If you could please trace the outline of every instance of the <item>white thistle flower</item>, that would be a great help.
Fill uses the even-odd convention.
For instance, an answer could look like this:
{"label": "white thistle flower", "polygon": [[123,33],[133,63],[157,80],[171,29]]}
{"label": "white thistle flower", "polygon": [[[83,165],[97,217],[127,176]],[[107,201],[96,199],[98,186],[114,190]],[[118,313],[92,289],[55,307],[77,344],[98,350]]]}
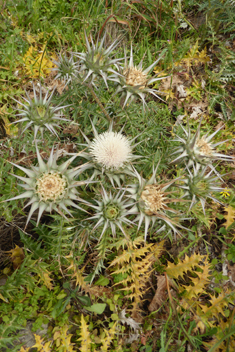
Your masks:
{"label": "white thistle flower", "polygon": [[21,112],[16,116],[21,116],[21,119],[12,123],[27,122],[26,126],[22,133],[32,125],[34,129],[34,139],[36,139],[37,134],[40,129],[42,135],[44,130],[46,127],[50,132],[58,137],[58,135],[54,127],[56,126],[59,127],[58,124],[59,121],[68,121],[70,120],[61,117],[61,110],[69,106],[70,105],[64,106],[58,105],[54,107],[51,103],[55,89],[52,92],[49,97],[49,92],[48,90],[44,97],[43,96],[41,84],[40,86],[39,96],[37,95],[36,90],[33,84],[34,99],[32,100],[27,92],[26,93],[28,99],[21,97],[25,100],[26,104],[19,101],[14,100],[24,108],[20,109],[17,109]]}
{"label": "white thistle flower", "polygon": [[83,133],[83,135],[86,140],[87,144],[84,145],[88,150],[88,152],[81,152],[80,155],[88,160],[88,163],[84,165],[84,169],[94,168],[94,172],[92,178],[92,179],[98,175],[102,174],[106,174],[109,178],[112,184],[114,185],[114,181],[120,186],[120,179],[123,179],[125,173],[126,174],[133,175],[131,164],[132,161],[140,157],[132,154],[132,150],[136,145],[132,145],[133,140],[138,137],[136,137],[131,140],[129,138],[122,134],[122,130],[119,132],[112,132],[112,123],[110,126],[108,131],[101,134],[98,134],[92,122],[92,124],[95,138],[91,142]]}
{"label": "white thistle flower", "polygon": [[162,55],[152,64],[144,70],[142,69],[143,57],[138,66],[135,66],[133,62],[133,54],[132,43],[131,45],[130,60],[128,65],[126,53],[125,51],[125,64],[121,72],[119,68],[119,75],[115,75],[110,76],[110,80],[111,79],[119,84],[115,94],[122,92],[122,96],[126,96],[123,106],[124,108],[127,103],[129,99],[129,97],[132,102],[138,95],[142,100],[144,106],[146,105],[145,98],[146,93],[150,93],[159,99],[162,100],[156,93],[162,93],[148,86],[159,80],[161,80],[168,77],[157,77],[156,75],[152,77],[148,77],[149,72],[151,71],[158,62],[161,59]]}
{"label": "white thistle flower", "polygon": [[93,40],[92,35],[90,35],[91,41],[91,45],[85,32],[85,39],[87,48],[87,52],[85,53],[80,52],[80,53],[75,52],[74,55],[80,59],[80,69],[79,73],[85,76],[83,82],[90,80],[90,83],[95,86],[95,80],[97,76],[102,77],[104,81],[107,88],[109,87],[107,81],[109,78],[108,74],[110,73],[118,74],[111,66],[118,68],[118,62],[124,58],[115,59],[111,59],[110,56],[115,48],[119,45],[120,41],[118,40],[121,38],[117,38],[108,48],[104,48],[104,43],[106,36],[106,32],[103,37],[99,43],[100,38],[98,37],[95,44]]}
{"label": "white thistle flower", "polygon": [[185,161],[187,166],[190,167],[194,164],[205,165],[209,166],[216,173],[217,173],[212,164],[213,160],[231,161],[235,158],[216,152],[215,148],[219,145],[226,142],[227,140],[216,143],[212,143],[212,140],[214,137],[224,126],[222,126],[216,131],[209,135],[200,136],[200,131],[202,118],[196,132],[193,136],[190,129],[188,125],[188,130],[185,129],[181,123],[180,125],[182,129],[185,134],[185,138],[176,135],[176,137],[173,141],[180,142],[180,146],[172,155],[179,154],[171,163],[175,163],[179,161]]}
{"label": "white thistle flower", "polygon": [[109,195],[106,191],[102,185],[102,193],[101,191],[102,199],[100,200],[96,200],[97,205],[91,205],[96,211],[95,215],[86,220],[98,220],[94,227],[93,231],[99,227],[103,225],[102,233],[101,231],[100,240],[107,229],[111,229],[112,235],[115,236],[116,234],[116,228],[120,229],[124,236],[127,236],[123,227],[123,223],[130,226],[131,225],[136,225],[126,217],[135,213],[136,212],[127,208],[133,207],[133,203],[126,199],[124,201],[123,198],[125,191],[119,190],[115,197],[111,193],[111,191]]}
{"label": "white thistle flower", "polygon": [[[25,183],[19,185],[24,188],[25,192],[17,196],[7,200],[6,201],[28,198],[30,199],[24,208],[31,205],[26,224],[26,227],[33,213],[38,209],[37,226],[44,211],[50,212],[53,210],[57,211],[59,214],[64,216],[63,212],[68,213],[71,217],[72,215],[66,206],[71,206],[84,211],[79,204],[82,203],[90,204],[89,203],[80,198],[76,187],[89,183],[89,181],[75,181],[73,177],[77,177],[82,172],[80,166],[72,169],[68,169],[69,164],[78,156],[75,155],[61,165],[57,165],[58,152],[54,155],[54,148],[52,148],[47,164],[43,160],[39,153],[37,146],[36,147],[37,157],[39,166],[28,169],[11,162],[10,163],[24,172],[29,178],[16,175],[13,175]],[[74,201],[79,202],[77,205]]]}
{"label": "white thistle flower", "polygon": [[205,209],[206,199],[208,198],[218,203],[223,204],[213,196],[214,192],[218,193],[222,192],[225,188],[220,187],[219,176],[212,176],[213,169],[207,174],[207,166],[202,166],[198,164],[194,165],[191,171],[187,166],[186,168],[188,172],[187,178],[183,179],[184,184],[178,186],[186,191],[183,197],[191,198],[191,203],[189,208],[189,212],[192,208],[192,207],[200,201],[204,215],[205,213]]}
{"label": "white thistle flower", "polygon": [[[168,196],[172,193],[170,192],[165,192],[172,184],[176,182],[179,178],[169,181],[165,183],[157,183],[156,178],[157,169],[159,164],[158,164],[149,180],[145,180],[135,169],[135,175],[138,180],[138,183],[127,186],[127,190],[130,194],[130,198],[134,199],[136,203],[131,210],[138,213],[138,215],[134,221],[138,221],[138,231],[144,221],[145,225],[145,241],[147,236],[149,227],[151,223],[154,225],[157,220],[165,222],[175,233],[180,233],[177,227],[184,228],[179,222],[179,220],[183,220],[182,216],[179,218],[180,214],[179,211],[169,207],[168,204],[171,203],[181,202],[185,200],[177,198],[172,198]],[[177,215],[174,216],[170,216],[167,212],[172,213]]]}

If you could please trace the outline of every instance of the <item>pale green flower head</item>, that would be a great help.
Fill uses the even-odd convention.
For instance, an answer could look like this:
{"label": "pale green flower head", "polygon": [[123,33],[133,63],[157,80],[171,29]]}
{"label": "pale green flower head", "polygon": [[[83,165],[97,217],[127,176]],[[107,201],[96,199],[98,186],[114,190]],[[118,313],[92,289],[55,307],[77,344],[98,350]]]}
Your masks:
{"label": "pale green flower head", "polygon": [[84,77],[83,81],[90,83],[95,86],[95,81],[97,77],[101,77],[104,81],[107,88],[108,88],[109,73],[114,73],[112,74],[119,75],[113,68],[114,67],[118,70],[118,63],[124,58],[113,58],[113,52],[120,42],[120,38],[118,38],[107,48],[105,48],[105,44],[106,32],[101,39],[98,35],[96,43],[94,43],[92,35],[90,35],[90,43],[85,31],[85,35],[86,47],[87,51],[85,53],[81,52],[75,52],[74,55],[80,59],[80,68],[79,73],[81,73]]}
{"label": "pale green flower head", "polygon": [[59,127],[60,121],[70,121],[64,118],[63,119],[61,110],[69,106],[60,106],[62,105],[53,106],[51,102],[54,94],[55,88],[50,95],[48,90],[44,96],[43,91],[41,84],[39,87],[39,94],[37,93],[34,84],[33,89],[34,96],[32,100],[26,91],[27,99],[22,97],[26,103],[15,101],[23,107],[17,109],[21,112],[16,115],[22,118],[12,123],[27,122],[27,123],[22,133],[27,129],[32,126],[34,130],[34,139],[36,139],[37,134],[40,129],[42,135],[45,128],[53,134],[58,137],[55,127]]}
{"label": "pale green flower head", "polygon": [[99,200],[95,200],[98,205],[90,205],[95,211],[95,215],[86,220],[95,220],[96,222],[95,227],[94,225],[93,231],[97,229],[98,227],[103,226],[102,233],[101,231],[100,239],[101,239],[106,230],[110,229],[115,238],[117,229],[121,230],[125,237],[126,235],[123,225],[131,226],[135,225],[132,221],[128,219],[129,216],[135,214],[135,211],[129,209],[133,206],[133,202],[123,198],[125,193],[121,188],[116,195],[112,195],[112,193],[107,193],[102,185],[101,197],[102,196]]}
{"label": "pale green flower head", "polygon": [[207,198],[212,200],[221,204],[219,200],[215,198],[213,194],[222,192],[225,188],[220,187],[219,175],[213,176],[212,174],[213,170],[207,173],[207,166],[200,166],[199,164],[195,164],[192,169],[187,168],[188,174],[184,180],[183,178],[184,184],[179,187],[185,190],[184,197],[191,199],[191,203],[189,208],[189,212],[193,206],[199,202],[200,202],[205,215],[205,207]]}

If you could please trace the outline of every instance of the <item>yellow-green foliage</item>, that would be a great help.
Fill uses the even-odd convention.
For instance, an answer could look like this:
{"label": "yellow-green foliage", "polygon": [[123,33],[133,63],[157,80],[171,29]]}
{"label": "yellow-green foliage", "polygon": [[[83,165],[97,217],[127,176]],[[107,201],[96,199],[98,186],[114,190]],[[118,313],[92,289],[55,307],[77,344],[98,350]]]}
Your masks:
{"label": "yellow-green foliage", "polygon": [[152,266],[154,262],[160,255],[163,249],[164,242],[155,245],[153,244],[146,244],[142,237],[139,237],[132,241],[125,240],[125,245],[127,249],[122,251],[115,259],[111,262],[110,267],[115,267],[113,275],[123,274],[123,279],[119,282],[114,285],[120,285],[125,286],[119,289],[121,290],[125,290],[129,292],[128,296],[133,302],[133,306],[134,310],[138,308],[138,306],[141,301],[142,297],[146,290],[146,284],[150,276],[152,270]]}
{"label": "yellow-green foliage", "polygon": [[95,342],[91,340],[91,335],[89,331],[89,328],[87,324],[83,315],[82,313],[81,318],[81,328],[80,333],[81,337],[78,340],[81,344],[79,351],[82,352],[92,352],[90,351],[99,352],[97,351],[104,352],[108,352],[112,341],[113,341],[116,335],[116,328],[117,322],[113,324],[113,326],[108,330],[104,329],[104,334],[100,335],[99,342],[102,345],[99,350],[96,350],[92,349],[92,345],[95,345]]}

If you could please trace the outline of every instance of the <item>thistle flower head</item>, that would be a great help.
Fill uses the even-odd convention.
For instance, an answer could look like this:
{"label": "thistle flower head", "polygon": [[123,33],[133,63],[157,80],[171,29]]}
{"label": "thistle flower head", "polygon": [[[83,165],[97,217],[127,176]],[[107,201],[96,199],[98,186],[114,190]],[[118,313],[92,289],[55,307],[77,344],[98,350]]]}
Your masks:
{"label": "thistle flower head", "polygon": [[79,66],[78,62],[75,61],[74,56],[72,53],[69,58],[66,53],[63,56],[60,52],[58,60],[59,61],[53,60],[57,67],[51,69],[57,72],[57,74],[54,79],[58,79],[63,81],[67,84],[66,85],[70,83],[72,80],[77,78],[77,75],[79,70]]}
{"label": "thistle flower head", "polygon": [[84,135],[87,142],[86,146],[89,152],[82,152],[81,156],[85,157],[89,162],[88,164],[84,165],[84,168],[94,168],[94,173],[92,179],[99,174],[106,174],[109,178],[113,185],[115,181],[119,185],[123,174],[132,174],[132,169],[130,163],[135,159],[139,157],[132,154],[132,151],[135,146],[132,145],[132,141],[122,133],[122,129],[120,132],[112,132],[112,125],[110,125],[109,130],[99,135],[96,130],[94,125],[92,124],[93,129],[95,138],[91,141]]}
{"label": "thistle flower head", "polygon": [[133,62],[133,52],[131,44],[130,60],[128,64],[127,60],[126,51],[125,54],[125,62],[124,66],[121,72],[119,68],[119,75],[115,75],[115,74],[111,76],[112,80],[118,82],[118,87],[115,94],[122,92],[122,96],[126,96],[123,106],[124,108],[127,103],[130,97],[131,102],[137,97],[141,98],[144,106],[146,105],[145,98],[146,93],[149,93],[162,100],[156,93],[160,93],[160,92],[148,86],[153,83],[167,77],[157,77],[156,75],[152,77],[147,76],[149,73],[158,62],[162,58],[160,57],[152,64],[148,68],[142,69],[143,57],[138,66],[135,66]]}
{"label": "thistle flower head", "polygon": [[35,86],[33,85],[34,98],[32,100],[26,91],[27,99],[23,97],[26,103],[15,101],[24,108],[18,109],[21,112],[16,116],[21,116],[22,118],[12,123],[27,122],[27,123],[22,133],[32,125],[34,129],[34,138],[36,139],[37,134],[40,129],[42,134],[46,127],[50,132],[58,137],[58,135],[54,127],[59,127],[58,125],[59,121],[68,121],[70,120],[61,117],[62,115],[61,110],[68,106],[64,106],[58,105],[53,107],[51,103],[55,89],[52,92],[49,97],[49,90],[43,97],[42,86],[40,85],[39,96],[36,92]]}
{"label": "thistle flower head", "polygon": [[95,86],[95,80],[97,76],[101,76],[103,79],[107,88],[109,87],[107,81],[109,78],[108,73],[113,73],[118,76],[118,74],[112,67],[118,68],[118,62],[122,59],[111,59],[113,50],[116,48],[119,43],[119,37],[107,48],[104,47],[105,37],[106,39],[106,32],[102,39],[98,38],[95,44],[93,40],[92,35],[90,35],[91,43],[90,43],[85,32],[85,37],[87,50],[85,53],[79,52],[81,53],[74,53],[80,60],[80,71],[82,74],[86,73],[85,75],[84,82],[89,80]]}
{"label": "thistle flower head", "polygon": [[189,210],[190,211],[192,207],[200,201],[204,213],[205,215],[205,206],[207,198],[211,199],[216,202],[221,203],[213,195],[214,192],[219,193],[223,191],[223,188],[220,187],[219,178],[218,176],[211,176],[213,169],[207,174],[207,166],[202,166],[198,164],[193,166],[192,170],[187,167],[188,174],[184,180],[183,178],[184,184],[180,186],[178,186],[186,191],[183,197],[191,198],[191,202]]}
{"label": "thistle flower head", "polygon": [[180,145],[173,154],[174,156],[176,153],[177,157],[172,161],[172,163],[185,160],[187,166],[190,167],[194,164],[207,165],[214,170],[214,169],[211,163],[214,160],[231,161],[233,158],[229,156],[216,152],[215,147],[227,141],[223,141],[216,143],[212,143],[213,137],[220,131],[223,126],[216,131],[209,135],[200,136],[201,120],[198,127],[196,134],[192,135],[190,128],[186,129],[181,125],[180,125],[185,135],[185,138],[181,137],[177,135],[174,141],[180,142]]}
{"label": "thistle flower head", "polygon": [[169,225],[173,231],[179,233],[177,227],[184,228],[177,220],[168,213],[179,214],[177,210],[169,207],[168,204],[171,203],[181,202],[183,199],[177,199],[170,196],[173,192],[165,192],[171,185],[175,183],[177,179],[172,180],[165,183],[160,183],[156,181],[156,176],[158,165],[153,172],[152,176],[149,180],[145,180],[135,169],[135,175],[138,180],[138,184],[133,184],[127,187],[127,192],[130,192],[130,197],[134,199],[136,203],[132,210],[138,213],[138,215],[134,221],[139,221],[138,231],[144,221],[145,223],[145,239],[146,239],[148,231],[149,226],[152,221],[153,225],[157,220],[162,221]]}
{"label": "thistle flower head", "polygon": [[135,213],[128,208],[133,207],[133,203],[126,199],[123,200],[123,197],[126,191],[120,190],[115,196],[110,193],[108,194],[102,185],[102,190],[101,194],[103,199],[96,200],[97,205],[91,205],[95,210],[95,215],[89,218],[88,220],[98,220],[94,227],[93,231],[102,225],[103,227],[100,237],[101,238],[107,229],[111,229],[112,235],[115,236],[116,234],[116,230],[120,229],[122,233],[126,236],[125,231],[122,224],[131,225],[136,225],[126,217]]}
{"label": "thistle flower head", "polygon": [[24,188],[25,192],[13,198],[7,200],[7,201],[19,199],[30,198],[29,202],[24,207],[31,205],[31,208],[28,215],[26,227],[33,213],[38,209],[37,226],[39,222],[43,212],[55,210],[63,216],[63,212],[67,213],[72,216],[72,215],[66,206],[71,206],[81,210],[84,210],[77,204],[82,203],[88,203],[79,197],[79,194],[76,187],[89,183],[86,181],[80,182],[73,179],[81,173],[81,168],[68,169],[68,167],[72,161],[76,158],[76,155],[61,165],[57,165],[58,153],[54,154],[54,148],[52,148],[48,162],[45,163],[39,153],[37,146],[36,149],[39,166],[28,169],[12,163],[11,164],[23,171],[29,178],[25,177],[14,175],[24,183],[19,185]]}

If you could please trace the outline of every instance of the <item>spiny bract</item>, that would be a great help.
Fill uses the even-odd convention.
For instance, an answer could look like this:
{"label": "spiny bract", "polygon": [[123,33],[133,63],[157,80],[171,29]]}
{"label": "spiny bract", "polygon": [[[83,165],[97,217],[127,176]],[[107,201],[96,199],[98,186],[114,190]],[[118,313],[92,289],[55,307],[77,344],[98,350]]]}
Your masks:
{"label": "spiny bract", "polygon": [[215,147],[221,144],[226,142],[226,140],[213,144],[211,141],[213,138],[224,126],[222,126],[217,130],[210,135],[207,134],[201,137],[200,132],[201,125],[202,119],[199,124],[198,128],[195,134],[193,136],[189,126],[187,130],[183,127],[182,123],[180,126],[185,134],[185,138],[181,137],[177,135],[174,141],[180,142],[180,146],[174,151],[172,155],[179,154],[172,162],[173,163],[180,161],[185,161],[187,166],[190,167],[194,164],[208,165],[211,169],[215,170],[212,165],[212,161],[215,160],[230,161],[234,159],[230,156],[229,156],[216,152]]}
{"label": "spiny bract", "polygon": [[187,177],[183,179],[184,184],[178,186],[186,191],[183,197],[191,198],[191,203],[189,208],[189,212],[192,207],[200,201],[204,213],[205,215],[205,206],[207,198],[211,199],[216,202],[220,203],[220,201],[216,199],[213,195],[214,192],[220,193],[224,190],[219,184],[219,176],[212,176],[213,169],[207,174],[207,166],[202,166],[198,164],[197,165],[193,165],[193,169],[191,170],[186,166],[188,173]]}
{"label": "spiny bract", "polygon": [[81,173],[81,168],[78,167],[67,170],[70,163],[75,159],[77,155],[75,155],[61,165],[57,165],[58,151],[54,155],[54,148],[52,148],[47,164],[43,160],[40,154],[37,145],[36,147],[37,157],[39,166],[36,167],[32,166],[32,169],[27,169],[11,162],[11,164],[23,171],[29,178],[16,175],[13,175],[25,183],[19,185],[24,188],[25,192],[17,196],[7,200],[7,201],[27,198],[31,198],[24,208],[31,205],[26,224],[26,227],[33,213],[38,209],[37,226],[39,222],[43,212],[55,210],[60,214],[63,215],[63,211],[72,216],[72,215],[66,206],[71,206],[81,210],[84,210],[73,201],[76,201],[88,204],[89,203],[80,198],[76,187],[89,183],[89,181],[76,181],[73,179]]}
{"label": "spiny bract", "polygon": [[118,68],[118,62],[123,58],[117,58],[111,59],[110,56],[115,48],[119,45],[119,37],[106,49],[104,48],[104,44],[106,36],[106,32],[99,43],[100,38],[98,37],[95,44],[93,40],[92,35],[90,35],[91,41],[91,45],[85,32],[85,39],[86,43],[87,51],[86,53],[79,52],[75,52],[74,55],[80,59],[80,68],[79,72],[85,77],[83,80],[84,82],[88,81],[95,86],[95,80],[97,76],[101,76],[103,79],[107,88],[109,87],[107,81],[109,78],[108,74],[111,73],[118,74],[112,67]]}
{"label": "spiny bract", "polygon": [[146,239],[148,231],[149,226],[152,221],[153,225],[157,220],[161,220],[171,227],[175,233],[179,233],[177,227],[184,228],[175,217],[169,216],[167,212],[175,214],[180,215],[179,211],[167,206],[170,203],[182,202],[182,199],[175,199],[168,196],[173,192],[165,192],[172,184],[176,182],[179,178],[169,181],[165,183],[158,183],[156,180],[157,166],[153,172],[153,174],[149,180],[145,180],[135,169],[135,175],[139,183],[137,183],[127,186],[127,190],[130,194],[130,198],[133,198],[136,202],[132,210],[133,211],[139,213],[135,221],[139,221],[138,230],[139,230],[144,220],[145,223],[145,239]]}
{"label": "spiny bract", "polygon": [[101,193],[102,197],[100,200],[96,200],[97,205],[92,205],[96,212],[94,216],[87,219],[89,220],[93,220],[97,219],[97,222],[94,227],[93,230],[103,225],[103,228],[100,237],[101,238],[106,230],[110,228],[113,236],[117,235],[116,234],[116,228],[120,229],[122,233],[126,236],[125,231],[123,227],[123,223],[127,225],[136,225],[126,217],[135,213],[136,212],[129,209],[127,209],[133,206],[133,203],[126,199],[122,200],[126,190],[120,190],[114,197],[111,193],[107,193],[102,185],[102,191]]}
{"label": "spiny bract", "polygon": [[162,93],[148,86],[159,80],[166,78],[167,77],[148,77],[148,74],[158,62],[162,56],[161,56],[153,63],[149,67],[144,70],[142,69],[143,57],[138,66],[134,66],[133,59],[133,52],[131,44],[130,60],[128,65],[126,53],[125,51],[125,62],[124,66],[121,71],[119,68],[119,75],[115,74],[111,76],[112,80],[117,82],[119,84],[115,94],[122,92],[123,96],[127,95],[126,96],[123,106],[124,108],[127,103],[129,98],[132,100],[137,96],[141,98],[144,106],[146,105],[145,98],[146,93],[150,93],[161,100],[163,100],[155,93]]}
{"label": "spiny bract", "polygon": [[34,97],[32,100],[26,91],[27,99],[23,97],[26,102],[26,105],[19,101],[15,101],[23,107],[23,109],[17,109],[21,112],[16,116],[22,116],[22,119],[12,122],[15,123],[23,122],[27,121],[27,124],[22,133],[28,128],[32,125],[34,129],[34,138],[36,139],[37,134],[39,129],[42,135],[45,128],[46,127],[50,132],[58,137],[58,135],[54,127],[55,126],[59,127],[58,124],[59,121],[69,121],[69,120],[61,117],[61,110],[65,108],[70,105],[64,106],[58,105],[54,107],[51,103],[55,89],[52,92],[49,97],[49,92],[48,90],[43,98],[42,85],[39,86],[39,97],[37,94],[35,86],[33,84],[33,89]]}

